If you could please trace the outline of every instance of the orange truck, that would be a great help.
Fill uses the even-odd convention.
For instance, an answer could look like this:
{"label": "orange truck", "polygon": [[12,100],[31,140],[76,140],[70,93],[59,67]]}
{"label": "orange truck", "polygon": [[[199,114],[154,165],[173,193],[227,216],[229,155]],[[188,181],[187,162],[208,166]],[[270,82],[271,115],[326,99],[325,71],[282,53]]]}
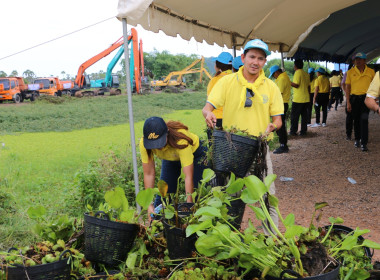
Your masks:
{"label": "orange truck", "polygon": [[71,81],[62,81],[57,77],[49,77],[47,78],[38,78],[34,80],[34,84],[37,84],[41,86],[38,90],[39,94],[49,95],[56,96],[68,95],[72,96],[72,90],[75,84]]}
{"label": "orange truck", "polygon": [[30,99],[32,102],[38,95],[38,90],[39,84],[32,84],[26,85],[22,77],[4,77],[0,79],[0,104],[4,101],[12,101],[16,103],[22,102],[26,99]]}

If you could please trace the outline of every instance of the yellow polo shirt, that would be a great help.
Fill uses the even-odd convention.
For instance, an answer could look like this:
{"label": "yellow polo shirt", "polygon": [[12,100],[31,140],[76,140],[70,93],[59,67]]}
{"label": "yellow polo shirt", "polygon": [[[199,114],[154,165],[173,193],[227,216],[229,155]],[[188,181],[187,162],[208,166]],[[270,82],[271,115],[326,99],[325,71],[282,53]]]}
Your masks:
{"label": "yellow polo shirt", "polygon": [[[210,93],[215,84],[223,77],[227,75],[232,73],[232,70],[227,70],[222,72],[217,76],[213,77],[209,82],[208,86],[207,87],[207,95],[208,97]],[[223,117],[223,107],[216,109],[213,112],[217,119],[222,119]]]}
{"label": "yellow polo shirt", "polygon": [[340,87],[341,79],[342,78],[338,75],[336,75],[332,76],[329,80],[332,88],[333,87]]}
{"label": "yellow polo shirt", "polygon": [[375,76],[372,81],[368,89],[367,94],[368,97],[376,98],[380,97],[380,76],[379,72],[380,71],[376,72]]}
{"label": "yellow polo shirt", "polygon": [[275,81],[275,82],[279,88],[282,95],[283,101],[285,103],[289,103],[291,92],[291,82],[286,72],[284,72],[280,74]]}
{"label": "yellow polo shirt", "polygon": [[351,85],[351,94],[354,95],[362,95],[366,94],[370,84],[375,75],[375,74],[374,70],[366,66],[362,74],[356,66],[348,70],[346,79],[345,83],[349,85]]}
{"label": "yellow polo shirt", "polygon": [[[230,128],[235,127],[240,130],[246,130],[251,136],[259,136],[265,132],[267,127],[270,122],[270,117],[284,114],[284,106],[280,90],[275,83],[266,77],[263,73],[259,74],[264,76],[261,82],[257,87],[257,92],[254,97],[251,98],[252,102],[252,107],[242,107],[240,103],[240,97],[242,92],[246,89],[238,80],[238,72],[224,77],[215,85],[210,94],[207,102],[211,104],[214,108],[224,107],[223,118],[223,126]],[[274,136],[270,135],[269,139]]]}
{"label": "yellow polo shirt", "polygon": [[315,87],[319,86],[318,87],[318,93],[328,93],[330,88],[330,83],[329,78],[328,78],[324,75],[319,75],[315,82]]}
{"label": "yellow polo shirt", "polygon": [[308,89],[310,82],[309,74],[307,74],[304,70],[300,69],[297,69],[295,73],[293,79],[293,83],[297,84],[300,86],[297,88],[293,88],[293,102],[300,103],[308,103],[310,100],[309,93],[309,89]]}
{"label": "yellow polo shirt", "polygon": [[[193,140],[193,145],[189,144],[186,148],[182,149],[178,149],[170,146],[171,145],[167,145],[161,149],[152,149],[153,154],[157,156],[158,158],[170,161],[180,161],[183,168],[192,164],[194,159],[193,153],[196,151],[199,146],[199,137],[185,129],[179,129],[178,131],[184,134],[189,137]],[[148,154],[143,142],[143,136],[140,140],[139,145],[142,163],[148,163],[149,159]],[[185,145],[189,143],[184,139],[182,139],[177,142],[180,145]]]}
{"label": "yellow polo shirt", "polygon": [[315,89],[315,82],[317,78],[317,77],[314,76],[312,81],[310,83],[310,93],[314,93]]}

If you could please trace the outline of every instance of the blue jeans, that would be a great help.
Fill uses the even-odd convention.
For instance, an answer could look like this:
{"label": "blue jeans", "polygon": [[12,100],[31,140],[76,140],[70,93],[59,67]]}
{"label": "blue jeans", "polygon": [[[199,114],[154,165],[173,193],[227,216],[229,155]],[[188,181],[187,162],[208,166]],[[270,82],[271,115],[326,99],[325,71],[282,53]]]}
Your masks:
{"label": "blue jeans", "polygon": [[[177,183],[178,179],[181,174],[181,165],[180,161],[176,161],[162,160],[162,164],[160,180],[165,181],[168,185],[168,193],[175,193],[177,189]],[[194,157],[194,161],[193,162],[194,166],[193,179],[194,184],[194,188],[197,188],[199,183],[202,178],[203,172],[207,167],[203,162],[207,151],[207,147],[202,145],[201,143],[197,150],[193,153]],[[154,202],[154,208],[161,204],[161,196],[156,195]]]}

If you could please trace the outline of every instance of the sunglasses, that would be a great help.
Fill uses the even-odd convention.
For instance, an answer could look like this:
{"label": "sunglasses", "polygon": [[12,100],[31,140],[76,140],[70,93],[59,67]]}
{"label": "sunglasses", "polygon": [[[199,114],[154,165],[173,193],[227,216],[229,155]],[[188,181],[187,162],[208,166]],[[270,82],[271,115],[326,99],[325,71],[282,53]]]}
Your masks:
{"label": "sunglasses", "polygon": [[255,93],[250,89],[247,88],[246,91],[246,99],[244,107],[251,107],[252,105],[252,100],[249,98],[254,97]]}

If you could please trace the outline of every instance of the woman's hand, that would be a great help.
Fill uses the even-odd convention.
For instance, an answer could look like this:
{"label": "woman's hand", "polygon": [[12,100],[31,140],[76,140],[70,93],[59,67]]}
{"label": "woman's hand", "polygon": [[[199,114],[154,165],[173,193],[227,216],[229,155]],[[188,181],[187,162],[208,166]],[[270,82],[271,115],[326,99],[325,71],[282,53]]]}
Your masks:
{"label": "woman's hand", "polygon": [[148,213],[148,218],[149,222],[151,222],[153,218],[152,215],[154,215],[154,208],[153,204],[150,204],[147,211]]}

